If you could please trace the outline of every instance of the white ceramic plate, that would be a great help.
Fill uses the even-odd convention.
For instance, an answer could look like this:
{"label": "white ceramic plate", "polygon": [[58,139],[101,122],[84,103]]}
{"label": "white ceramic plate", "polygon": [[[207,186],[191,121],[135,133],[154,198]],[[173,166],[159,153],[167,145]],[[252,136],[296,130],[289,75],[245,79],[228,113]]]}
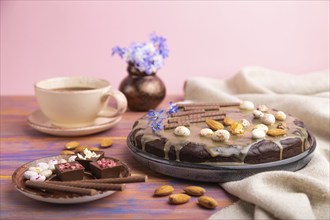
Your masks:
{"label": "white ceramic plate", "polygon": [[[67,160],[70,155],[58,155],[60,156],[47,157],[35,160],[27,163],[23,165],[16,169],[12,176],[12,181],[15,187],[19,192],[28,197],[36,200],[50,203],[65,204],[71,204],[89,202],[103,198],[109,196],[117,191],[105,191],[95,195],[91,196],[85,196],[87,195],[82,196],[73,194],[63,194],[59,195],[52,192],[48,192],[48,193],[37,190],[31,188],[25,187],[24,182],[26,181],[24,178],[24,172],[29,168],[27,167],[36,166],[37,163],[42,162],[47,162],[52,159],[58,160],[63,158]],[[128,166],[124,163],[114,158],[111,158],[120,163],[127,169],[122,172],[124,177],[131,175]]]}
{"label": "white ceramic plate", "polygon": [[47,198],[26,192],[17,188],[18,192],[19,191],[26,196],[33,199],[45,202],[59,204],[73,204],[89,202],[103,198],[108,196],[116,192],[117,191],[106,191],[100,194],[99,194],[92,196],[84,196],[67,199],[65,198]]}
{"label": "white ceramic plate", "polygon": [[60,136],[79,136],[88,135],[104,131],[111,128],[115,125],[121,120],[122,116],[118,116],[113,118],[110,118],[100,117],[96,119],[94,124],[90,126],[75,128],[64,128],[58,127],[53,125],[49,119],[39,110],[37,110],[32,113],[29,116],[27,120],[28,125],[37,130],[41,132],[53,135]]}

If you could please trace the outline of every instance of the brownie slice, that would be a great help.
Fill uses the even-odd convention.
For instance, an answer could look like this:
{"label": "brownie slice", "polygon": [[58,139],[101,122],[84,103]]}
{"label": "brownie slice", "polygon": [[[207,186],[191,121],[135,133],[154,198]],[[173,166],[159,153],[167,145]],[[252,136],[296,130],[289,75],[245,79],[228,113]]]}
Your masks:
{"label": "brownie slice", "polygon": [[57,164],[55,166],[55,170],[58,178],[62,181],[67,181],[82,180],[84,176],[84,168],[80,163],[76,162],[67,162],[69,163],[65,163]]}
{"label": "brownie slice", "polygon": [[119,164],[113,160],[104,158],[95,162],[91,162],[90,164],[90,168],[92,173],[95,177],[100,179],[105,178],[116,178],[120,177],[121,172],[122,168],[121,164]]}

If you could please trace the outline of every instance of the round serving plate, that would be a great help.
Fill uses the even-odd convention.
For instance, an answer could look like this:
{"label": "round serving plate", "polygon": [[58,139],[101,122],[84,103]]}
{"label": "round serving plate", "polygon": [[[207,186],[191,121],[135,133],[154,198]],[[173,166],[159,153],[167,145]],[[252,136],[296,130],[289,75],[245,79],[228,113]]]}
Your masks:
{"label": "round serving plate", "polygon": [[[28,168],[32,166],[36,166],[37,163],[42,162],[47,162],[53,159],[59,160],[62,159],[68,159],[70,155],[60,155],[56,156],[48,157],[38,159],[24,164],[16,169],[12,176],[12,181],[15,187],[19,192],[28,197],[36,200],[50,203],[63,204],[72,204],[89,202],[97,200],[109,196],[117,191],[99,191],[99,193],[91,196],[85,195],[84,196],[71,193],[60,193],[53,191],[49,192],[45,191],[41,191],[39,190],[26,187],[24,183],[25,183],[24,173]],[[124,177],[130,176],[130,169],[126,164],[119,160],[115,158],[109,157],[104,158],[109,158],[121,164],[124,168],[121,174]],[[94,177],[90,173],[86,172],[84,178],[89,179]],[[51,181],[52,177],[50,179],[45,181]]]}
{"label": "round serving plate", "polygon": [[312,135],[312,145],[309,150],[305,151],[300,154],[290,158],[278,161],[266,163],[258,164],[227,165],[213,166],[212,165],[183,162],[166,160],[141,150],[134,146],[132,139],[132,133],[130,133],[127,139],[128,147],[134,158],[152,170],[159,173],[173,177],[196,181],[207,182],[215,182],[219,183],[240,180],[247,177],[261,172],[279,170],[296,171],[307,165],[311,159],[316,146],[316,140]]}

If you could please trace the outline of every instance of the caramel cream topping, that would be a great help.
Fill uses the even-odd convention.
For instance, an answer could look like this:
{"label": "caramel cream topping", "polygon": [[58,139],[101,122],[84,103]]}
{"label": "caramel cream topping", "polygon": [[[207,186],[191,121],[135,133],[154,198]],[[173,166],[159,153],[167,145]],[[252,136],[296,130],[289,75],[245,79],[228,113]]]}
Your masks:
{"label": "caramel cream topping", "polygon": [[[241,110],[237,111],[238,107],[233,106],[229,107],[222,107],[220,111],[225,112],[227,117],[233,118],[236,122],[245,119],[251,124],[245,128],[244,134],[240,135],[231,135],[230,139],[226,142],[220,142],[214,141],[209,137],[204,137],[199,134],[202,128],[209,128],[205,122],[195,123],[191,123],[188,127],[190,131],[190,136],[178,136],[174,134],[173,129],[162,130],[154,134],[149,126],[146,118],[144,117],[139,120],[137,125],[132,129],[137,131],[134,138],[141,135],[142,148],[145,152],[145,147],[146,143],[162,138],[166,138],[166,142],[164,148],[165,159],[169,159],[169,152],[171,147],[174,147],[176,154],[176,160],[179,161],[180,150],[186,145],[191,142],[204,145],[204,147],[212,157],[220,156],[224,157],[228,157],[232,156],[237,158],[243,162],[251,146],[256,143],[263,140],[268,140],[272,141],[278,145],[280,152],[280,160],[282,159],[283,151],[283,147],[280,142],[281,141],[290,138],[300,138],[302,141],[302,152],[310,147],[308,141],[306,141],[308,135],[305,129],[295,125],[293,122],[296,119],[288,115],[285,121],[288,127],[287,134],[279,137],[272,137],[266,135],[264,139],[252,139],[252,132],[254,125],[262,123],[262,119],[254,117],[253,110]],[[268,126],[269,129],[276,128],[281,121],[276,120],[274,124]],[[277,111],[272,110],[268,110],[268,113],[272,114],[276,114]],[[227,126],[223,129],[229,130],[229,126]],[[179,112],[183,111],[181,108]]]}

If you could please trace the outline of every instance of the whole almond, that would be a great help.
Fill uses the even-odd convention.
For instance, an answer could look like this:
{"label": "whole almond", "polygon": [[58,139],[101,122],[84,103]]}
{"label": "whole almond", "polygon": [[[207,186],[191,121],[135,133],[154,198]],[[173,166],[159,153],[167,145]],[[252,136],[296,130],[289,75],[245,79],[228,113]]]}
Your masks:
{"label": "whole almond", "polygon": [[227,117],[225,117],[223,121],[224,125],[229,126],[235,122],[236,121],[231,118]]}
{"label": "whole almond", "polygon": [[267,135],[275,137],[277,136],[281,136],[287,134],[287,131],[282,129],[270,129],[267,131]]}
{"label": "whole almond", "polygon": [[198,186],[187,186],[189,187],[185,187],[184,190],[186,193],[192,196],[200,196],[205,195],[203,194],[207,191],[203,188]]}
{"label": "whole almond", "polygon": [[171,194],[173,194],[171,193],[175,190],[174,189],[172,186],[168,185],[164,185],[159,187],[155,190],[154,195],[155,196],[167,196]]}
{"label": "whole almond", "polygon": [[103,138],[100,143],[100,147],[103,148],[107,148],[112,146],[113,142],[111,138]]}
{"label": "whole almond", "polygon": [[198,204],[205,208],[212,209],[216,208],[218,205],[217,201],[214,199],[210,197],[206,196],[202,196],[198,198]]}
{"label": "whole almond", "polygon": [[75,152],[68,150],[63,150],[63,152],[62,150],[60,154],[63,155],[74,155],[75,153]]}
{"label": "whole almond", "polygon": [[218,130],[220,130],[224,128],[223,124],[222,123],[211,119],[208,119],[205,121],[209,128],[215,131]]}
{"label": "whole almond", "polygon": [[76,141],[73,141],[66,143],[64,147],[65,149],[70,150],[77,148],[79,145],[80,147],[80,143]]}
{"label": "whole almond", "polygon": [[169,201],[172,205],[173,204],[177,205],[187,203],[190,199],[191,197],[189,195],[185,194],[174,194],[169,197]]}

